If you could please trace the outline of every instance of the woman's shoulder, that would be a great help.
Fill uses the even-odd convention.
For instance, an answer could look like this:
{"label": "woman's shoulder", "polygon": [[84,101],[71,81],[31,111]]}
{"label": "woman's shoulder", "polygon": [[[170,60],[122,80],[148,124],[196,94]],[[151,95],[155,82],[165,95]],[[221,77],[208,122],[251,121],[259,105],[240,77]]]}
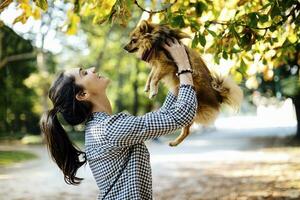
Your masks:
{"label": "woman's shoulder", "polygon": [[125,112],[121,112],[111,115],[101,112],[102,113],[98,112],[99,113],[93,113],[91,119],[86,122],[85,127],[85,131],[88,132],[96,133],[103,132],[101,133],[105,134],[106,130],[113,126],[118,126],[122,124],[125,119],[125,122],[127,118],[131,116],[130,114]]}

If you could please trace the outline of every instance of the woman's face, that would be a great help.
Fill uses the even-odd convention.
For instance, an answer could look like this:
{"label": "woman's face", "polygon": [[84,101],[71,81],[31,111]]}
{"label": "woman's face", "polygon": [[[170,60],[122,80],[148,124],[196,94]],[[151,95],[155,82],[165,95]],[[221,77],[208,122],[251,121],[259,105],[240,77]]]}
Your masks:
{"label": "woman's face", "polygon": [[79,85],[83,86],[85,94],[86,93],[88,93],[88,95],[93,95],[105,94],[105,90],[110,82],[110,79],[107,78],[99,75],[99,74],[95,72],[95,67],[90,68],[86,69],[80,68],[74,68],[65,71],[65,74],[67,74],[71,75],[75,77],[75,83]]}

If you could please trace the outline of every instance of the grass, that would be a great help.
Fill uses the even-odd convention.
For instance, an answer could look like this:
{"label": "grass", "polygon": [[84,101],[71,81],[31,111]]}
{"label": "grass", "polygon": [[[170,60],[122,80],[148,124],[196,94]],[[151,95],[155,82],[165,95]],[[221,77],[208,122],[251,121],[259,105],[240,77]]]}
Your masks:
{"label": "grass", "polygon": [[34,154],[28,152],[22,151],[0,151],[0,166],[7,166],[16,163],[20,162],[37,158],[38,157]]}

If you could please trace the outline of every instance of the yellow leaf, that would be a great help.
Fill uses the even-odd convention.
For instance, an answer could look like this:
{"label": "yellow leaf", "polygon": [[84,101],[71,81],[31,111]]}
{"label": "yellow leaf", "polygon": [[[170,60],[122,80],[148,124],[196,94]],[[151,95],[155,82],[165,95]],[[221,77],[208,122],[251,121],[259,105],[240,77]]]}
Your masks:
{"label": "yellow leaf", "polygon": [[16,22],[20,22],[24,24],[25,24],[27,20],[27,17],[25,12],[24,12],[14,20],[13,24],[18,23]]}
{"label": "yellow leaf", "polygon": [[32,8],[30,4],[24,3],[20,3],[19,7],[22,9],[24,14],[28,17],[32,15]]}
{"label": "yellow leaf", "polygon": [[113,8],[116,2],[116,0],[111,0],[113,1],[107,0],[103,1],[97,1],[95,10],[96,9],[95,13],[97,13],[94,18],[93,21],[93,23],[96,23],[101,24],[107,20],[110,15],[111,11],[112,13],[112,8]]}
{"label": "yellow leaf", "polygon": [[34,9],[34,11],[32,13],[33,18],[36,19],[36,20],[41,18],[41,13],[39,8],[38,8]]}
{"label": "yellow leaf", "polygon": [[68,26],[68,28],[66,32],[67,35],[72,35],[76,34],[77,30],[77,27],[71,24]]}
{"label": "yellow leaf", "polygon": [[66,34],[71,35],[73,35],[77,33],[78,25],[80,21],[80,17],[71,10],[69,10],[67,14],[68,18],[68,20],[67,25],[68,23]]}
{"label": "yellow leaf", "polygon": [[297,35],[293,33],[291,34],[289,34],[288,39],[291,43],[295,43],[297,40]]}
{"label": "yellow leaf", "polygon": [[36,6],[40,7],[42,10],[46,11],[48,9],[48,5],[47,0],[35,0]]}

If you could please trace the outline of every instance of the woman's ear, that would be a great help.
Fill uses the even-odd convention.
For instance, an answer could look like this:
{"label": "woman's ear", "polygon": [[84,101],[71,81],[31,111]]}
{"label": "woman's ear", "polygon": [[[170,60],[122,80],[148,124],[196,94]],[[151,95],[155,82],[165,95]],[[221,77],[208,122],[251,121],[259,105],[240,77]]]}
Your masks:
{"label": "woman's ear", "polygon": [[89,96],[89,93],[86,91],[82,91],[78,93],[77,92],[76,96],[75,96],[78,101],[83,101],[88,100]]}

